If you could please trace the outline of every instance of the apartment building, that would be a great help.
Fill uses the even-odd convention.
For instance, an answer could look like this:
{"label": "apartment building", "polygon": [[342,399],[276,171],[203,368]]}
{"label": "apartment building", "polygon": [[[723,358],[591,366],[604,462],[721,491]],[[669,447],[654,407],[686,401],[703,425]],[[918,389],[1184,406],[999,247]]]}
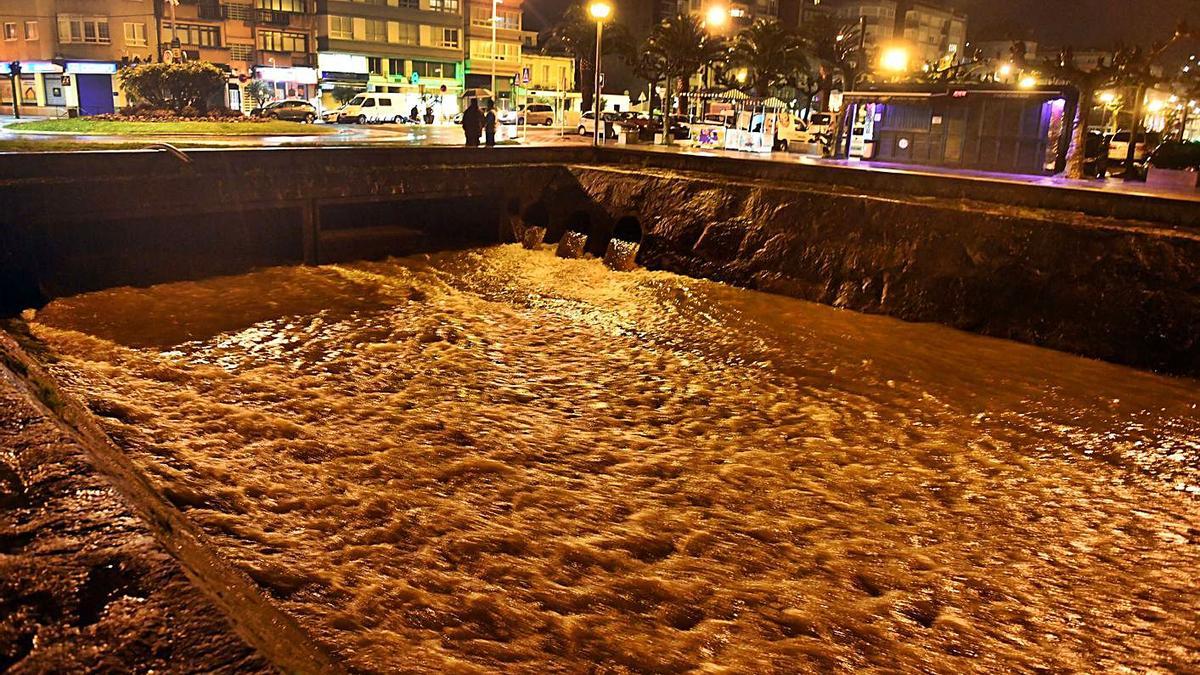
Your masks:
{"label": "apartment building", "polygon": [[157,54],[156,19],[153,0],[4,0],[0,5],[0,77],[0,109],[10,114],[14,92],[9,62],[20,61],[21,73],[16,92],[24,110],[32,114],[65,115],[68,110],[77,110],[83,114],[99,114],[111,112],[126,102],[117,82],[116,73],[120,64],[150,60]]}
{"label": "apartment building", "polygon": [[886,44],[904,44],[912,51],[910,61],[914,64],[935,63],[959,57],[966,46],[967,16],[935,0],[923,1],[901,0],[830,0],[826,3],[832,11],[848,23],[861,20],[865,22],[865,35],[868,48],[873,48]]}
{"label": "apartment building", "polygon": [[914,61],[918,63],[936,63],[960,58],[966,42],[967,24],[967,16],[946,6],[931,2],[901,2],[897,19],[896,34],[912,47]]}
{"label": "apartment building", "polygon": [[313,98],[317,91],[317,73],[315,67],[315,0],[182,0],[174,9],[164,0],[160,5],[157,37],[164,59],[201,60],[211,62],[227,70],[230,76],[226,100],[228,107],[248,111],[254,104],[244,94],[245,84],[257,78],[272,83],[276,98]]}
{"label": "apartment building", "polygon": [[510,110],[513,106],[513,86],[521,67],[523,36],[523,0],[465,0],[466,6],[465,87],[470,88],[481,88],[492,89],[495,80],[495,94],[499,108]]}
{"label": "apartment building", "polygon": [[438,121],[450,120],[459,110],[459,97],[463,90],[464,18],[468,0],[318,0],[317,47],[323,105],[336,105],[331,93],[338,87],[398,94],[404,101],[404,110],[415,106],[422,115],[430,110]]}

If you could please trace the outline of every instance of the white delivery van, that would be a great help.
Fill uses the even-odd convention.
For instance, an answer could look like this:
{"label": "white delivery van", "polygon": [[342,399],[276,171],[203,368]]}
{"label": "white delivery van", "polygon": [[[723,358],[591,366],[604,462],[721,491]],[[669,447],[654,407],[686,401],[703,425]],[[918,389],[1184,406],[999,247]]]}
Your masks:
{"label": "white delivery van", "polygon": [[407,121],[408,111],[403,110],[404,99],[400,94],[377,93],[361,93],[352,98],[339,112],[337,120],[340,123],[356,123],[360,124],[375,123],[401,123]]}

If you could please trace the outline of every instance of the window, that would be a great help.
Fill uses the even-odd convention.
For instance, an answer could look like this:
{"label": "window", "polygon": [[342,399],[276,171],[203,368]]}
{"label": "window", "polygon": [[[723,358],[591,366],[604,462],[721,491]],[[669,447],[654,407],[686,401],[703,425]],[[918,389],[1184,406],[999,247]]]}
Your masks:
{"label": "window", "polygon": [[247,44],[229,44],[228,46],[230,53],[230,59],[234,61],[243,61],[248,62],[252,60],[253,56],[253,45]]}
{"label": "window", "polygon": [[460,9],[460,0],[430,0],[430,9],[433,11],[437,11],[451,13],[459,13]]}
{"label": "window", "polygon": [[380,107],[392,107],[392,98],[381,98],[377,100]]}
{"label": "window", "polygon": [[260,30],[258,34],[258,45],[260,50],[276,52],[300,52],[304,53],[308,52],[307,36],[303,34],[277,31],[270,31]]}
{"label": "window", "polygon": [[329,33],[330,38],[335,39],[343,39],[348,40],[353,39],[353,21],[351,17],[337,16],[330,16],[329,19],[330,24]]}
{"label": "window", "polygon": [[459,29],[447,28],[436,29],[435,46],[445,48],[460,48]]}
{"label": "window", "polygon": [[256,0],[256,5],[258,9],[301,14],[306,13],[306,0]]}
{"label": "window", "polygon": [[398,32],[397,43],[404,45],[419,45],[419,26],[416,24],[400,23]]}
{"label": "window", "polygon": [[385,21],[374,19],[365,19],[365,26],[366,30],[365,37],[366,41],[377,41],[382,42],[386,41],[386,26]]}
{"label": "window", "polygon": [[3,27],[4,33],[4,40],[9,41],[18,39],[17,26],[16,22],[6,22]]}
{"label": "window", "polygon": [[126,46],[147,46],[146,27],[144,23],[124,23],[124,40]]}
{"label": "window", "polygon": [[39,39],[38,22],[36,21],[25,21],[24,26],[24,36],[26,41],[35,41]]}
{"label": "window", "polygon": [[414,71],[422,78],[438,78],[453,79],[457,77],[457,64],[455,63],[428,61],[414,61],[412,65]]}
{"label": "window", "polygon": [[[194,24],[178,24],[174,29],[181,44],[205,47],[221,47],[219,27],[214,26]],[[163,28],[163,39],[170,39],[173,34],[169,24]]]}
{"label": "window", "polygon": [[381,75],[383,71],[382,68],[382,57],[368,57],[368,69],[371,74]]}
{"label": "window", "polygon": [[230,3],[226,4],[222,4],[221,7],[225,19],[232,20],[252,21],[255,17],[252,4],[247,3]]}
{"label": "window", "polygon": [[64,43],[77,43],[110,44],[108,17],[86,17],[78,15],[58,15],[59,42]]}
{"label": "window", "polygon": [[389,74],[394,75],[402,75],[404,72],[404,59],[388,58],[388,66]]}

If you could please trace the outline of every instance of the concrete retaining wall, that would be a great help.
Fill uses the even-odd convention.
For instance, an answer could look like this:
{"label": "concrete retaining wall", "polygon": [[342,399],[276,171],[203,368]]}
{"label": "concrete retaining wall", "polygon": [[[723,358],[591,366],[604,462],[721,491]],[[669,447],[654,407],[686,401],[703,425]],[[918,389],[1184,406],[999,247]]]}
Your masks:
{"label": "concrete retaining wall", "polygon": [[551,242],[568,229],[589,232],[589,252],[600,256],[615,228],[646,232],[642,264],[863,311],[948,325],[1118,362],[1177,373],[1200,374],[1200,210],[1195,202],[939,176],[875,173],[844,168],[582,147],[465,150],[460,148],[189,150],[190,164],[158,151],[0,155],[0,315],[39,305],[54,297],[123,284],[137,285],[239,272],[265,265],[331,262],[492,243],[503,239],[504,224],[515,215],[548,228]]}
{"label": "concrete retaining wall", "polygon": [[1181,374],[1200,375],[1200,234],[1056,211],[1017,209],[991,204],[855,194],[835,189],[701,174],[584,167],[574,170],[579,183],[604,212],[593,220],[593,233],[603,239],[620,219],[637,218],[645,234],[640,261],[644,265],[856,310],[945,325],[1130,365]]}

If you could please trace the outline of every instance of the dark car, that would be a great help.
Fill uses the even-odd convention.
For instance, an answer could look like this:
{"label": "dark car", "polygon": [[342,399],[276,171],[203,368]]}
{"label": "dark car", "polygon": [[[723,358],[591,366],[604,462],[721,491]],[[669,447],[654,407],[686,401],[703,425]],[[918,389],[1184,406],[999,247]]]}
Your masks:
{"label": "dark car", "polygon": [[269,103],[265,106],[251,111],[251,116],[273,119],[306,123],[313,123],[317,118],[317,111],[314,105],[306,101],[300,100],[283,100]]}
{"label": "dark car", "polygon": [[1168,141],[1158,146],[1150,156],[1147,163],[1152,167],[1167,170],[1200,171],[1200,142]]}
{"label": "dark car", "polygon": [[1109,161],[1109,138],[1099,132],[1089,132],[1085,140],[1084,175],[1103,179],[1107,174]]}

